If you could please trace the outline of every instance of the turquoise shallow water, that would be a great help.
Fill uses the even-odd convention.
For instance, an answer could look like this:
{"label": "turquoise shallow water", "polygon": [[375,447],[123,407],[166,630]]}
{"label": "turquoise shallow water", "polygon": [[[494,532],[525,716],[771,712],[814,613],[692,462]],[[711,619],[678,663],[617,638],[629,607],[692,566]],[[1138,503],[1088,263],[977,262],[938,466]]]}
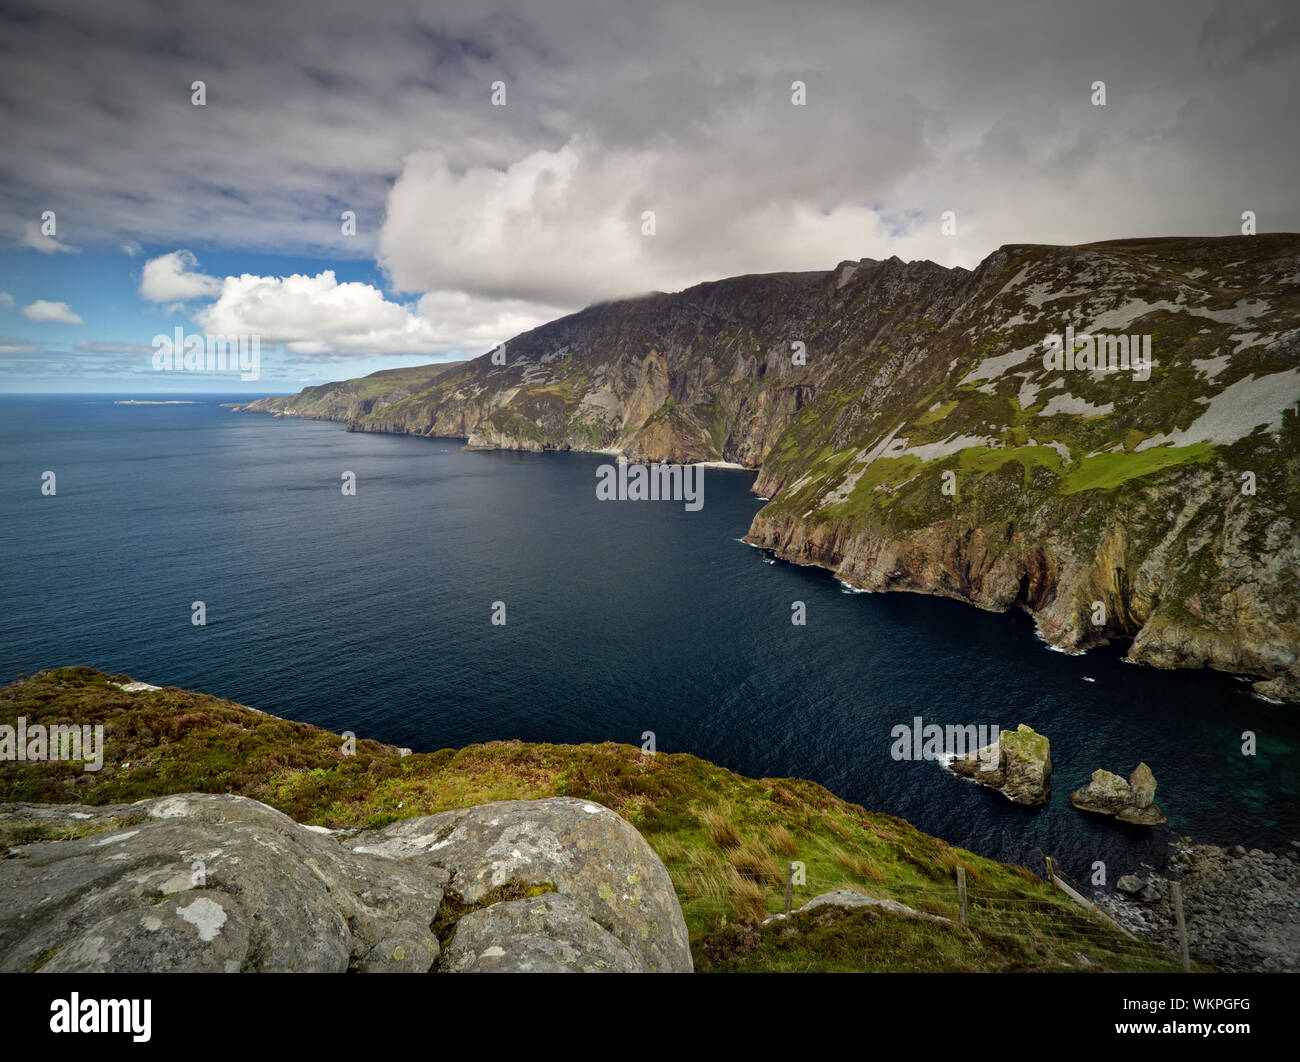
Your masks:
{"label": "turquoise shallow water", "polygon": [[[338,424],[234,414],[206,395],[198,406],[119,406],[102,397],[8,397],[0,400],[0,679],[57,665],[82,664],[226,697],[284,716],[424,750],[494,739],[640,742],[649,729],[663,751],[688,751],[751,776],[807,776],[870,808],[890,812],[976,852],[1037,867],[1047,850],[1079,878],[1099,858],[1117,873],[1163,859],[1165,830],[1144,831],[1082,816],[1065,799],[1098,766],[1127,773],[1142,759],[1152,765],[1172,828],[1204,840],[1279,848],[1300,835],[1300,713],[1252,698],[1243,683],[1215,673],[1167,672],[1125,664],[1117,647],[1074,658],[1046,649],[1023,614],[997,615],[923,596],[849,594],[827,572],[780,563],[739,541],[758,507],[749,472],[707,469],[704,507],[596,500],[597,455],[465,452],[459,441],[348,433]],[[944,773],[935,763],[892,760],[890,729],[918,717],[940,724],[1031,725],[1051,737],[1056,785],[1048,807],[1028,810]],[[1240,755],[1243,730],[1259,734],[1259,756]],[[56,471],[58,496],[41,497],[40,476]],[[207,604],[207,626],[189,623],[194,600]],[[355,498],[339,491],[344,470],[358,475]],[[806,627],[789,622],[795,600],[807,605]],[[505,601],[506,626],[490,624],[494,601]]]}

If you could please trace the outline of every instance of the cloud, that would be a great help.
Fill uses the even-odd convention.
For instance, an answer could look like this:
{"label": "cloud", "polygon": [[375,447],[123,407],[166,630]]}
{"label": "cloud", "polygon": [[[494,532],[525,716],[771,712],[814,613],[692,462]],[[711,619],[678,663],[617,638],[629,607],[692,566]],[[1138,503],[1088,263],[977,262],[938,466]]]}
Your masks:
{"label": "cloud", "polygon": [[9,292],[0,292],[0,307],[5,308],[10,308],[14,306],[15,299]]}
{"label": "cloud", "polygon": [[70,246],[61,242],[53,235],[45,235],[36,223],[30,221],[23,224],[19,243],[23,246],[33,249],[45,254],[66,253],[76,254],[80,252],[80,248]]}
{"label": "cloud", "polygon": [[[1237,233],[1243,209],[1255,210],[1263,230],[1300,230],[1294,173],[1300,6],[1280,0],[1192,0],[1191,4],[993,0],[978,5],[856,4],[832,0],[638,4],[630,0],[459,0],[371,5],[360,20],[349,0],[298,0],[246,6],[238,20],[203,0],[86,5],[67,0],[8,0],[0,49],[0,100],[7,132],[0,228],[27,246],[30,221],[57,203],[62,236],[82,246],[192,246],[359,260],[380,255],[399,292],[459,291],[484,300],[513,297],[570,308],[595,298],[741,272],[830,267],[843,258],[902,256],[970,266],[1003,242],[1081,242],[1122,236]],[[208,106],[191,107],[188,86],[207,80]],[[640,236],[642,211],[656,211],[657,236]],[[1107,81],[1107,106],[1091,106],[1091,83]],[[940,234],[940,213],[957,212],[957,236]],[[490,85],[506,82],[508,105],[492,107]],[[357,235],[340,232],[341,211],[357,212]],[[791,105],[792,81],[806,83],[807,106]]]}
{"label": "cloud", "polygon": [[141,296],[149,301],[162,304],[184,303],[193,299],[213,297],[221,291],[222,280],[195,271],[198,263],[194,254],[188,250],[180,249],[145,262],[143,269],[139,289]]}
{"label": "cloud", "polygon": [[84,320],[70,309],[67,303],[44,300],[38,300],[20,309],[23,316],[35,323],[58,323],[72,325],[85,325]]}
{"label": "cloud", "polygon": [[6,336],[0,336],[0,355],[27,355],[39,353],[44,349],[24,338]]}
{"label": "cloud", "polygon": [[665,181],[665,174],[702,165],[681,155],[612,149],[577,139],[557,151],[533,153],[502,171],[482,168],[455,175],[440,152],[412,157],[390,196],[379,256],[398,290],[459,289],[494,297],[517,295],[552,303],[578,305],[601,298],[682,287],[701,280],[750,271],[827,268],[846,257],[856,258],[887,247],[888,235],[876,210],[855,203],[820,209],[815,202],[774,193],[747,197],[732,182]]}
{"label": "cloud", "polygon": [[194,314],[195,321],[210,335],[259,335],[264,344],[281,343],[300,361],[356,360],[378,354],[438,355],[455,349],[480,353],[506,338],[555,316],[557,309],[515,299],[485,300],[454,292],[426,294],[415,311],[385,298],[379,288],[360,282],[339,282],[332,270],[312,276],[267,277],[247,274],[225,278],[218,300]]}
{"label": "cloud", "polygon": [[155,348],[150,344],[115,341],[96,341],[80,340],[73,343],[73,348],[77,353],[98,354],[119,354],[152,355]]}

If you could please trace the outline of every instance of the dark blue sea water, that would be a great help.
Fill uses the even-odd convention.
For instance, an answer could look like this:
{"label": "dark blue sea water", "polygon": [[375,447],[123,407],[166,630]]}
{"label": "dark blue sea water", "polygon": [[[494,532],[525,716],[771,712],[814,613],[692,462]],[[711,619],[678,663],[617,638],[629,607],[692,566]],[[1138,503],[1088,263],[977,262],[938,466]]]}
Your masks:
{"label": "dark blue sea water", "polygon": [[[198,689],[288,717],[425,751],[491,739],[640,742],[654,730],[660,751],[688,751],[750,776],[801,776],[982,854],[1039,867],[1041,851],[1053,853],[1079,878],[1100,858],[1116,876],[1143,861],[1162,864],[1166,834],[1084,817],[1065,798],[1099,766],[1127,774],[1142,759],[1152,766],[1172,829],[1212,842],[1281,847],[1300,834],[1300,712],[1253,699],[1245,685],[1216,673],[1165,672],[1123,663],[1116,648],[1074,658],[1046,649],[1022,614],[997,615],[933,597],[847,594],[827,572],[776,562],[740,541],[759,506],[747,472],[708,469],[701,512],[675,504],[596,501],[597,455],[464,452],[459,441],[348,433],[340,425],[233,413],[207,395],[199,405],[123,406],[105,397],[0,398],[0,681],[52,666],[83,664],[157,684]],[[1049,807],[1027,810],[927,763],[892,760],[890,729],[917,716],[942,724],[1031,725],[1051,738],[1056,782]],[[1258,733],[1259,755],[1240,755],[1242,731]],[[191,625],[191,602],[206,603],[207,626]],[[39,492],[45,469],[57,474],[56,497]],[[357,473],[356,497],[340,493],[343,471]],[[789,622],[795,600],[807,604],[807,627]],[[489,623],[495,601],[506,602],[506,626]]]}

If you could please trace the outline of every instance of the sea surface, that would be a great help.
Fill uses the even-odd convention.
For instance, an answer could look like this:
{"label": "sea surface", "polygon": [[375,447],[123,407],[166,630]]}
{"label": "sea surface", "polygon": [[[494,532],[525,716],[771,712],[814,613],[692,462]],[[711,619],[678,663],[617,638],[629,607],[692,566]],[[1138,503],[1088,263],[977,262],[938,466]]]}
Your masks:
{"label": "sea surface", "polygon": [[[1081,881],[1101,859],[1111,880],[1143,863],[1163,865],[1169,832],[1126,826],[1075,812],[1066,796],[1100,766],[1126,775],[1143,759],[1153,768],[1172,830],[1204,841],[1281,849],[1300,835],[1300,711],[1255,699],[1243,682],[1213,672],[1165,671],[1124,663],[1120,646],[1069,657],[1046,647],[1024,614],[995,614],[921,595],[848,593],[827,571],[782,563],[740,541],[760,503],[748,472],[706,468],[703,509],[689,513],[681,503],[596,500],[597,455],[464,451],[462,441],[346,432],[341,424],[233,413],[211,395],[192,405],[119,405],[106,396],[0,397],[0,679],[74,663],[221,696],[282,716],[424,751],[495,739],[639,744],[653,730],[659,751],[692,753],[749,776],[800,776],[984,855],[1040,868],[1046,851]],[[1031,726],[1051,737],[1055,784],[1048,807],[1029,810],[949,774],[933,761],[895,761],[890,730],[918,718],[942,725]],[[1258,755],[1241,755],[1243,731],[1257,734]],[[56,472],[57,495],[41,495],[44,471]],[[206,627],[190,623],[193,602],[206,604]],[[807,626],[791,624],[793,602],[805,603]],[[356,473],[356,496],[341,493],[342,473]],[[504,602],[506,624],[492,625],[494,602]]]}

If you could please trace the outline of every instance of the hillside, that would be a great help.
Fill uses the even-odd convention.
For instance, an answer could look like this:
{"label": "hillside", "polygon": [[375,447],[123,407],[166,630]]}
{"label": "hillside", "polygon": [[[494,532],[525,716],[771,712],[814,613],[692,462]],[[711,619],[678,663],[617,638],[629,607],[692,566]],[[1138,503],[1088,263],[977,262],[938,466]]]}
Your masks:
{"label": "hillside", "polygon": [[[252,404],[259,407],[259,411],[279,412],[266,404],[292,403],[292,416],[310,419],[349,421],[364,415],[376,406],[383,407],[402,400],[425,389],[441,376],[462,367],[466,362],[447,362],[431,365],[381,370],[359,378],[308,387],[289,399],[264,399]],[[233,403],[234,408],[247,408]]]}
{"label": "hillside", "polygon": [[[972,271],[898,260],[847,262],[827,272],[747,276],[593,306],[507,341],[501,366],[487,354],[417,385],[375,394],[373,378],[246,404],[242,410],[343,419],[351,429],[467,438],[472,448],[618,450],[634,461],[730,461],[760,470],[754,490],[772,500],[756,515],[747,540],[792,561],[824,565],[858,588],[939,593],[991,610],[1026,609],[1047,642],[1070,652],[1113,639],[1132,640],[1129,658],[1158,666],[1210,667],[1251,677],[1262,696],[1300,701],[1300,420],[1300,235],[1271,234],[1248,237],[1126,240],[1075,247],[1003,246]],[[1104,372],[1044,365],[1044,338],[1068,330],[1100,337],[1130,336],[1135,353],[1149,341],[1151,365]]]}
{"label": "hillside", "polygon": [[[495,801],[569,796],[602,804],[636,828],[666,865],[686,919],[697,970],[1168,970],[1178,965],[1169,954],[1105,928],[1028,870],[982,858],[918,831],[903,820],[848,803],[804,779],[748,779],[686,754],[646,754],[614,743],[575,746],[502,742],[414,755],[373,741],[357,740],[354,755],[344,755],[342,737],[214,697],[169,687],[124,689],[132,680],[80,667],[42,671],[0,690],[0,722],[104,724],[103,768],[89,773],[78,763],[0,761],[0,824],[0,849],[130,826],[130,808],[103,821],[86,816],[75,829],[24,804],[120,805],[173,793],[223,793],[252,797],[308,825],[376,830],[402,820]],[[784,903],[784,866],[793,859],[805,863],[807,882],[794,887],[795,908],[821,893],[842,887],[897,901],[940,920],[899,915],[887,910],[814,909],[786,922],[760,922]],[[959,926],[954,872],[964,867],[970,893],[970,926]]]}

